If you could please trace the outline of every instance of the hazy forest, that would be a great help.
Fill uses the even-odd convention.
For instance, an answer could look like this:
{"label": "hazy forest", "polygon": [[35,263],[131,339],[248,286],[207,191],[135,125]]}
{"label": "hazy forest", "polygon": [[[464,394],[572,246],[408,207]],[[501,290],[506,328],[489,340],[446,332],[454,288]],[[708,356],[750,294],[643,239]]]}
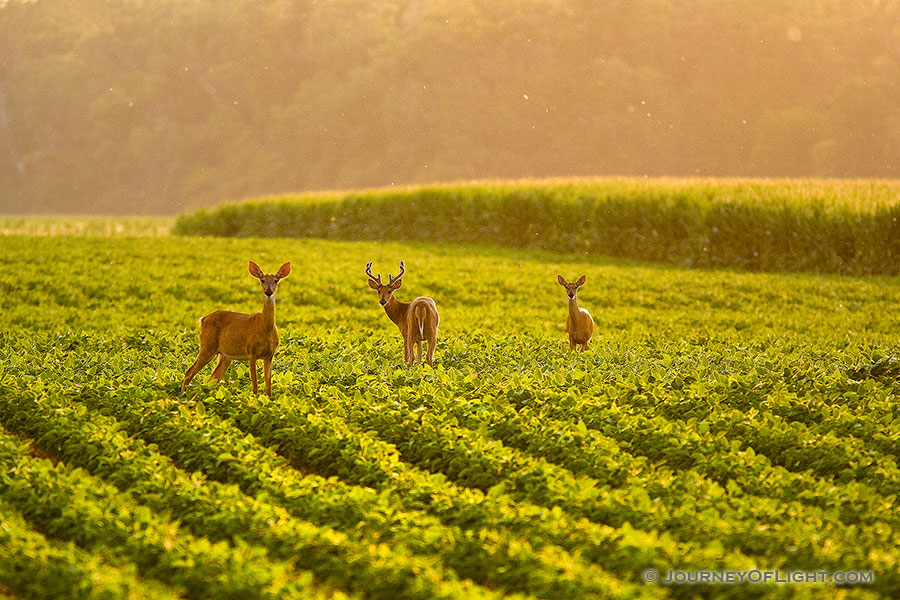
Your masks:
{"label": "hazy forest", "polygon": [[173,213],[247,195],[471,179],[590,175],[652,175],[900,177],[900,2],[883,0],[0,0],[0,213]]}

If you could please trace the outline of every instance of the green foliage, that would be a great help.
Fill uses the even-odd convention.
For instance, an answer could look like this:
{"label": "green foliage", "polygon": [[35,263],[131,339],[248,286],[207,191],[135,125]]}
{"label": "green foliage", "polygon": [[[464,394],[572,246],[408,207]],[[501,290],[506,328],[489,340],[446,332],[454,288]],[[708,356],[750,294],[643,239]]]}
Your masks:
{"label": "green foliage", "polygon": [[[23,598],[88,597],[645,598],[892,598],[900,594],[897,548],[900,438],[897,330],[898,279],[688,270],[515,248],[284,239],[116,236],[114,229],[97,228],[110,236],[0,236],[0,514],[0,592]],[[289,259],[295,270],[280,286],[277,314],[282,343],[274,362],[273,398],[250,395],[247,365],[236,362],[220,387],[207,384],[208,366],[181,396],[181,378],[197,352],[196,319],[216,309],[259,310],[262,295],[245,268],[251,258],[267,270]],[[402,258],[408,268],[398,297],[433,296],[442,315],[434,368],[403,366],[400,338],[366,284],[365,262],[386,273]],[[873,571],[874,583],[862,586],[806,585],[663,586],[641,582],[647,568],[700,570]],[[565,297],[555,275],[587,277],[578,299],[595,317],[597,330],[589,353],[570,353],[564,336]]]}
{"label": "green foliage", "polygon": [[[25,598],[93,599],[174,600],[180,596],[158,584],[138,580],[133,566],[114,567],[97,557],[81,550],[70,542],[54,542],[30,527],[23,517],[4,503],[0,503],[0,590],[15,590]],[[16,443],[7,438],[1,444]],[[7,597],[0,591],[0,597]]]}
{"label": "green foliage", "polygon": [[600,174],[659,175],[893,177],[900,175],[900,96],[895,91],[900,74],[898,4],[894,1],[676,0],[595,1],[591,0],[344,0],[337,2],[266,0],[80,0],[0,1],[0,194],[4,211],[33,213],[169,214],[230,199],[296,190],[324,190],[495,177],[591,176]]}
{"label": "green foliage", "polygon": [[191,235],[270,237],[310,237],[353,240],[400,240],[464,242],[671,262],[681,266],[738,268],[750,270],[814,271],[851,274],[900,274],[900,206],[897,202],[900,186],[891,182],[856,182],[797,180],[657,180],[609,179],[450,185],[262,199],[224,206],[179,217],[174,232]]}

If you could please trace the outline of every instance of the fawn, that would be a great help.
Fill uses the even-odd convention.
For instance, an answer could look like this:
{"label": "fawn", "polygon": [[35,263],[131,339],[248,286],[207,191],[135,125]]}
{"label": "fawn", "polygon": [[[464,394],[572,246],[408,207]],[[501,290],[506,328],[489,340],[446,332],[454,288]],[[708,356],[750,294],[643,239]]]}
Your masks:
{"label": "fawn", "polygon": [[[434,299],[427,297],[418,297],[410,303],[404,303],[397,300],[393,294],[402,284],[401,278],[405,272],[404,262],[400,261],[400,272],[395,278],[389,274],[388,284],[382,284],[380,272],[376,278],[371,272],[372,262],[367,263],[366,273],[370,279],[368,283],[370,287],[378,292],[380,305],[384,307],[388,316],[398,327],[403,337],[404,349],[404,359],[407,364],[422,363],[422,341],[428,341],[428,348],[425,360],[429,366],[433,366],[432,358],[436,343],[439,316]],[[418,357],[414,358],[414,349]]]}
{"label": "fawn", "polygon": [[264,274],[257,264],[250,260],[249,273],[260,281],[264,295],[264,304],[261,312],[247,314],[224,310],[218,310],[200,319],[200,347],[198,357],[185,374],[182,393],[195,375],[218,354],[218,362],[211,376],[219,383],[233,360],[249,361],[253,393],[258,394],[256,360],[263,360],[266,393],[271,399],[271,363],[279,343],[279,337],[275,322],[275,297],[279,281],[289,275],[291,268],[289,262],[283,264],[274,275]]}
{"label": "fawn", "polygon": [[582,352],[588,349],[594,328],[594,322],[589,312],[585,309],[579,308],[577,300],[577,290],[585,283],[586,277],[582,275],[575,283],[568,283],[562,276],[558,274],[558,283],[566,288],[568,297],[568,315],[566,321],[566,328],[568,332],[570,346],[570,350],[576,350],[576,345],[580,345]]}

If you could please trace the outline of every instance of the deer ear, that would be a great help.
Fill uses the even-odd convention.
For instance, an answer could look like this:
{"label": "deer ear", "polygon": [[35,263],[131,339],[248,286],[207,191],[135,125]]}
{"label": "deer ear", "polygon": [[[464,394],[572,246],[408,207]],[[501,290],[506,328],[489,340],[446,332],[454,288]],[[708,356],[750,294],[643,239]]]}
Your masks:
{"label": "deer ear", "polygon": [[249,271],[252,276],[258,279],[264,277],[264,274],[259,266],[255,262],[251,261],[249,263]]}
{"label": "deer ear", "polygon": [[370,279],[369,281],[368,279],[368,285],[373,289],[377,290],[379,286],[378,285],[376,281]]}
{"label": "deer ear", "polygon": [[568,285],[567,284],[564,278],[560,275],[559,274],[557,280],[560,285],[564,286]]}
{"label": "deer ear", "polygon": [[391,283],[391,287],[394,291],[400,288],[402,284],[402,279],[397,279],[392,285]]}
{"label": "deer ear", "polygon": [[291,271],[291,267],[290,262],[286,262],[281,266],[276,274],[276,279],[281,279],[285,278],[289,275]]}
{"label": "deer ear", "polygon": [[585,284],[586,278],[583,274],[578,280],[576,283],[577,286],[581,286]]}

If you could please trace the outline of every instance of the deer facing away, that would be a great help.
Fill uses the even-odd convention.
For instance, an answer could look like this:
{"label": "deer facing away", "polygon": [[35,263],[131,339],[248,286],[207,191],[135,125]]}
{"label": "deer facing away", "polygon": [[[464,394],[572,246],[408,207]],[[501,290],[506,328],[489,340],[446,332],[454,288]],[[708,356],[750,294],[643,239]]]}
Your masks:
{"label": "deer facing away", "polygon": [[260,281],[264,295],[264,304],[261,312],[247,314],[224,310],[218,310],[200,319],[200,348],[197,358],[185,374],[182,393],[195,375],[218,354],[218,362],[211,376],[219,383],[233,360],[249,361],[253,393],[258,393],[256,361],[263,360],[266,394],[271,398],[271,363],[280,341],[275,323],[275,297],[279,281],[287,277],[291,270],[290,263],[284,263],[275,274],[264,274],[257,264],[250,260],[249,273]]}
{"label": "deer facing away", "polygon": [[558,274],[558,283],[566,288],[568,299],[568,315],[566,321],[566,325],[571,350],[576,350],[576,346],[580,345],[580,351],[587,351],[594,329],[594,322],[589,312],[585,309],[579,308],[577,300],[577,291],[585,282],[585,276],[581,276],[576,282],[570,283]]}
{"label": "deer facing away", "polygon": [[418,297],[410,303],[399,302],[392,294],[402,286],[401,278],[405,272],[404,262],[400,261],[400,272],[395,278],[389,274],[389,280],[387,284],[382,283],[380,273],[374,277],[371,272],[372,262],[367,263],[366,272],[369,278],[368,285],[378,293],[380,303],[384,308],[388,316],[398,327],[403,337],[404,351],[404,359],[407,364],[422,363],[422,341],[428,341],[428,347],[425,359],[428,365],[433,366],[433,354],[436,343],[439,316],[434,299],[427,297]]}

